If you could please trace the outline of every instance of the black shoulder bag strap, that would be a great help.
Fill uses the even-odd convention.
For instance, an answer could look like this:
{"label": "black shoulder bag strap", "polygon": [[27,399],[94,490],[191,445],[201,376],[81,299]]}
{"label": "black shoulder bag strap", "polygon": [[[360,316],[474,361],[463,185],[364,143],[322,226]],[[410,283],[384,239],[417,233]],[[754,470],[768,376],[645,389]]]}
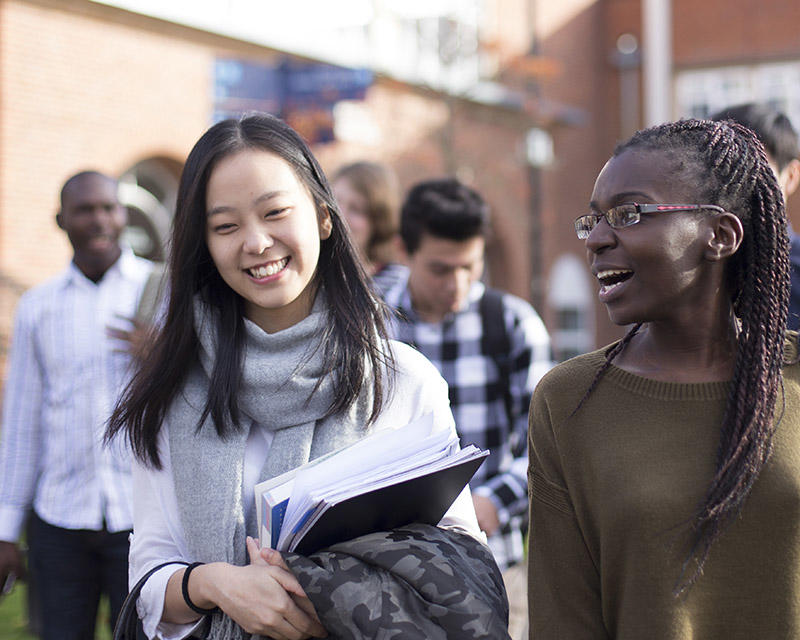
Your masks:
{"label": "black shoulder bag strap", "polygon": [[120,610],[119,616],[116,622],[113,635],[113,640],[146,640],[146,639],[136,607],[137,601],[146,582],[152,574],[166,566],[171,565],[184,565],[188,566],[189,563],[180,561],[170,561],[158,565],[149,570],[130,590],[123,603]]}
{"label": "black shoulder bag strap", "polygon": [[514,422],[512,402],[510,391],[510,354],[511,346],[505,322],[504,309],[502,298],[503,294],[498,290],[487,287],[479,302],[479,309],[482,325],[482,352],[493,359],[499,371],[504,403],[509,429],[513,430]]}

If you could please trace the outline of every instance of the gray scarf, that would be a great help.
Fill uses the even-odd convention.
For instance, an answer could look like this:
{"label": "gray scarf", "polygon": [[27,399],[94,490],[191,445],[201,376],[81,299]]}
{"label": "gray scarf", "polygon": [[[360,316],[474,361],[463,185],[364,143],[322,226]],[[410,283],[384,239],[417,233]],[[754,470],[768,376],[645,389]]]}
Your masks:
{"label": "gray scarf", "polygon": [[[273,439],[259,479],[266,480],[355,441],[363,436],[373,397],[371,385],[366,385],[358,400],[346,413],[323,419],[333,397],[336,380],[331,376],[323,376],[323,353],[321,335],[328,316],[324,295],[319,294],[309,317],[294,326],[270,335],[246,319],[246,338],[239,400],[241,429],[224,440],[219,438],[209,415],[198,432],[197,424],[206,400],[217,349],[217,320],[215,312],[197,298],[194,305],[195,329],[200,347],[200,365],[190,371],[181,394],[177,396],[167,415],[170,452],[176,495],[190,557],[201,562],[223,561],[241,566],[247,563],[245,535],[258,536],[255,515],[245,523],[243,500],[254,500],[253,496],[242,496],[243,466],[245,447],[251,428],[263,428],[273,432]],[[226,640],[248,637],[227,615],[213,615],[208,639]]]}

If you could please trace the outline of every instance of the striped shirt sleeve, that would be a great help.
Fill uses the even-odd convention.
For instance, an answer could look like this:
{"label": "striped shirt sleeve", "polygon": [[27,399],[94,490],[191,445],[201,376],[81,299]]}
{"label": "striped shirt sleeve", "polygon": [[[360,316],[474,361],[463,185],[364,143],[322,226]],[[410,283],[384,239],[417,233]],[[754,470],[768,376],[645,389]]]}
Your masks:
{"label": "striped shirt sleeve", "polygon": [[43,381],[43,371],[36,351],[35,330],[35,319],[30,299],[23,296],[18,308],[9,358],[3,405],[2,436],[0,440],[0,540],[16,542],[19,537],[26,513],[33,499],[42,443],[41,432],[41,416]]}

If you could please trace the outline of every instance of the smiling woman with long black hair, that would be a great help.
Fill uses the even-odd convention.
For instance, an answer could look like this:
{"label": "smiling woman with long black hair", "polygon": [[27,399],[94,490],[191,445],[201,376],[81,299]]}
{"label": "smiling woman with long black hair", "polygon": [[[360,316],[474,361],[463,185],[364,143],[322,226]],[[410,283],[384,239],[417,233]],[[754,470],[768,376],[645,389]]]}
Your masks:
{"label": "smiling woman with long black hair", "polygon": [[[442,628],[444,618],[461,630],[465,606],[477,634],[507,622],[500,607],[505,598],[498,569],[482,541],[468,487],[454,502],[437,527],[420,525],[411,533],[377,532],[320,552],[312,559],[258,549],[253,486],[355,442],[377,430],[397,428],[428,414],[435,430],[456,432],[443,378],[417,351],[385,338],[382,307],[369,287],[323,172],[301,137],[282,121],[264,113],[216,123],[199,139],[189,155],[181,177],[170,251],[168,307],[148,360],[144,360],[110,420],[109,434],[124,433],[134,452],[134,530],[130,554],[132,585],[151,569],[169,563],[149,578],[137,602],[147,637],[182,638],[209,624],[209,639],[228,640],[267,636],[276,640],[298,640],[314,637],[356,637],[348,631],[366,625],[403,629],[403,637],[434,637],[425,630]],[[359,560],[357,552],[353,544],[373,559],[398,555],[412,564],[404,578]],[[407,587],[422,575],[422,596]],[[325,574],[321,553],[336,569]],[[485,604],[476,593],[487,593]]]}
{"label": "smiling woman with long black hair", "polygon": [[530,579],[531,631],[536,640],[578,639],[800,638],[800,368],[797,363],[797,334],[785,334],[788,297],[788,240],[783,201],[776,179],[754,134],[737,124],[687,120],[643,130],[618,147],[597,178],[588,213],[574,222],[600,287],[599,296],[614,324],[631,326],[624,338],[608,347],[564,363],[547,375],[537,388],[531,408],[529,481],[531,498]]}

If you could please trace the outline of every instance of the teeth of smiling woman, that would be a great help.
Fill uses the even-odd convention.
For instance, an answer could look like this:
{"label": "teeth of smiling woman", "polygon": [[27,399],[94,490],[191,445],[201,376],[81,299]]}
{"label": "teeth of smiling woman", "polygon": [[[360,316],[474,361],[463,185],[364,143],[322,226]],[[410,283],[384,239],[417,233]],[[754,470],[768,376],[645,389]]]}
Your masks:
{"label": "teeth of smiling woman", "polygon": [[626,275],[633,272],[629,270],[605,270],[597,273],[596,277],[601,281],[610,278],[617,276],[621,276]]}
{"label": "teeth of smiling woman", "polygon": [[600,292],[607,295],[625,281],[633,272],[630,270],[605,270],[597,273],[596,277],[600,281],[601,287]]}
{"label": "teeth of smiling woman", "polygon": [[251,275],[256,278],[261,278],[274,275],[283,269],[288,262],[288,257],[283,259],[266,265],[248,269]]}

